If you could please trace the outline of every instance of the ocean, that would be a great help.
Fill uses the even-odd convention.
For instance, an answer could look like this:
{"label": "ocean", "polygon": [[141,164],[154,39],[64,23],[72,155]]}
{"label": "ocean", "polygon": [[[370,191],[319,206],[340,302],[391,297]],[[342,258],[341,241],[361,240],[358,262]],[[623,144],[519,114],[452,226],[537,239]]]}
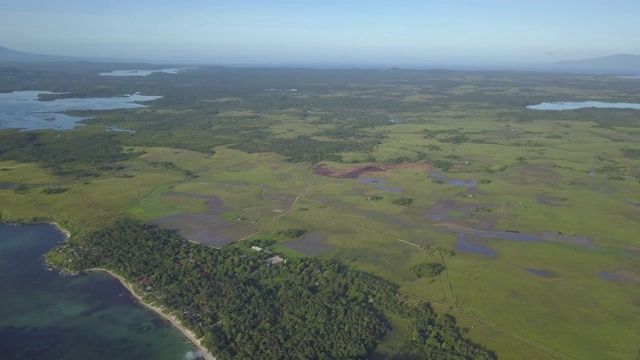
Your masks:
{"label": "ocean", "polygon": [[117,280],[104,273],[94,273],[71,276],[61,276],[58,270],[47,270],[43,263],[43,255],[64,240],[64,235],[52,225],[42,224],[15,226],[0,223],[0,359],[110,359],[156,359],[179,360],[192,358],[193,345],[177,330],[161,317],[139,304]]}

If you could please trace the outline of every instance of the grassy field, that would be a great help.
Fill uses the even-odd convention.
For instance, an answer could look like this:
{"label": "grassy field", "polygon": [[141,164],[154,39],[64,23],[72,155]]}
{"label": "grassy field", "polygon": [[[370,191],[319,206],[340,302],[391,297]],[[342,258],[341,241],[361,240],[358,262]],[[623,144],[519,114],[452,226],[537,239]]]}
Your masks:
{"label": "grassy field", "polygon": [[[221,106],[220,121],[250,122],[255,115],[260,118],[259,130],[283,141],[307,135],[318,141],[337,141],[335,131],[383,114],[399,122],[381,121],[355,129],[363,138],[380,140],[371,152],[352,150],[338,152],[343,162],[324,160],[317,164],[287,161],[288,155],[266,152],[249,153],[233,149],[233,144],[215,146],[209,153],[165,146],[147,146],[141,136],[127,138],[128,146],[144,155],[121,162],[122,168],[90,179],[54,175],[38,164],[0,161],[0,210],[5,220],[43,217],[67,224],[74,231],[95,228],[112,217],[128,215],[147,223],[183,214],[196,215],[212,211],[216,221],[222,221],[248,241],[259,241],[285,257],[314,256],[335,260],[390,281],[412,299],[429,301],[439,311],[452,314],[467,331],[469,338],[495,351],[500,359],[636,359],[640,350],[640,206],[640,160],[624,149],[638,149],[639,124],[627,120],[636,113],[588,109],[568,112],[543,112],[524,109],[524,105],[537,101],[594,98],[602,100],[636,100],[627,81],[566,76],[571,81],[621,86],[621,91],[602,96],[595,86],[576,87],[560,79],[553,84],[522,75],[531,86],[520,86],[506,74],[448,74],[443,83],[387,86],[351,84],[351,88],[280,94],[291,107],[251,109],[251,99],[271,99],[272,93],[260,93],[244,98],[240,94],[204,99],[204,106]],[[389,357],[397,352],[406,333],[401,319],[390,319],[393,329],[376,351]],[[447,270],[433,278],[417,278],[410,270],[411,266],[431,262],[443,263]],[[198,132],[191,129],[179,133],[157,132],[159,142],[196,137]],[[148,108],[131,111],[138,115],[175,116],[160,109]],[[493,256],[465,250],[461,239],[491,251]],[[390,103],[390,110],[365,108],[370,99]],[[322,107],[331,101],[348,110],[338,115]],[[289,229],[303,229],[306,234],[294,239],[281,235]],[[536,241],[508,240],[507,233],[533,237]],[[59,185],[67,191],[48,195],[42,190]],[[210,197],[217,197],[223,201],[211,210]],[[375,184],[357,182],[364,178],[385,180]],[[127,119],[125,123],[135,129],[137,120]],[[376,184],[400,190],[387,192]],[[341,177],[336,174],[357,173],[354,177]],[[16,185],[26,185],[25,191],[15,191]],[[333,171],[322,175],[317,166]],[[402,199],[412,199],[411,204],[399,205]]]}
{"label": "grassy field", "polygon": [[[127,165],[137,175],[132,178],[103,178],[80,184],[55,178],[49,180],[69,188],[67,193],[48,195],[33,187],[23,194],[2,190],[2,202],[13,211],[4,214],[9,218],[35,214],[33,208],[43,208],[42,217],[59,211],[57,218],[95,220],[108,214],[125,212],[145,222],[183,213],[206,212],[205,200],[179,194],[214,195],[221,197],[229,211],[225,218],[230,222],[252,223],[257,226],[256,235],[249,238],[275,242],[270,248],[287,256],[307,255],[281,245],[290,240],[277,233],[293,227],[328,234],[321,242],[330,248],[317,256],[332,258],[389,280],[398,285],[403,293],[438,304],[441,310],[450,312],[469,328],[471,338],[497,351],[500,358],[517,358],[525,356],[587,359],[601,357],[622,358],[637,351],[635,340],[640,328],[633,314],[638,314],[639,283],[608,280],[599,275],[603,272],[623,270],[640,275],[634,234],[638,227],[638,209],[623,203],[621,193],[633,193],[640,185],[631,181],[615,181],[561,168],[530,164],[509,168],[502,172],[446,173],[448,177],[469,179],[480,177],[493,180],[488,184],[477,184],[478,196],[466,197],[470,189],[432,182],[427,176],[429,171],[405,169],[383,173],[364,173],[361,177],[374,176],[388,180],[385,185],[406,188],[404,193],[385,192],[352,179],[331,178],[314,174],[311,165],[285,163],[277,154],[249,154],[220,147],[214,157],[162,148],[146,148],[147,155]],[[553,232],[592,238],[589,246],[552,242],[514,242],[497,238],[483,240],[483,244],[497,252],[496,257],[464,252],[456,248],[457,235],[438,227],[439,223],[423,219],[424,214],[438,201],[452,199],[459,203],[492,209],[488,215],[472,215],[460,210],[450,210],[445,214],[453,227],[474,230],[483,217],[496,216],[495,229],[536,233]],[[433,261],[445,263],[446,272],[433,279],[418,279],[408,270],[412,265]],[[147,164],[158,159],[173,162],[198,174],[196,179],[188,179],[174,171],[154,169]],[[43,172],[35,166],[17,166],[10,171],[16,182]],[[392,332],[378,351],[393,353],[399,336]],[[569,199],[552,205],[536,202],[536,194]],[[410,196],[415,202],[409,207],[394,205],[391,200]],[[556,276],[547,278],[531,273],[527,268],[552,272]],[[580,185],[569,185],[570,178],[579,181]],[[368,200],[372,195],[379,195],[382,200]],[[597,192],[601,188],[611,189],[608,193]]]}

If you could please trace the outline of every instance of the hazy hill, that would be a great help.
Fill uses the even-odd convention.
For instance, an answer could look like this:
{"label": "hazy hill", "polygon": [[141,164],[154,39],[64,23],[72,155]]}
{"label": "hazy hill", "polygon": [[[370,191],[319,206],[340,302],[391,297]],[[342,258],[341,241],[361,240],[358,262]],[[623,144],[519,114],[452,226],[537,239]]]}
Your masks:
{"label": "hazy hill", "polygon": [[98,58],[86,57],[65,56],[55,55],[31,53],[18,51],[0,46],[0,62],[68,62],[79,61],[102,62],[135,62],[119,59]]}
{"label": "hazy hill", "polygon": [[627,54],[619,54],[615,55],[572,61],[562,61],[555,64],[557,65],[563,66],[580,67],[603,68],[640,68],[640,56]]}

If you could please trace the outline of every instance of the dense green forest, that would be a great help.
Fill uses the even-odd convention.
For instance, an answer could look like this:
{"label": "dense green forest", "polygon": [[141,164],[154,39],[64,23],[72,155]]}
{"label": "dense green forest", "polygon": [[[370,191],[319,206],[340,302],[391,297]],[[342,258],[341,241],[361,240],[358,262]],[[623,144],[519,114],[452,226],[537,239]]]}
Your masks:
{"label": "dense green forest", "polygon": [[410,304],[388,283],[370,275],[349,269],[335,262],[308,258],[291,259],[276,265],[269,265],[265,260],[272,255],[251,250],[245,243],[216,249],[182,239],[165,230],[152,229],[130,220],[122,220],[83,239],[66,244],[49,256],[56,265],[79,271],[95,268],[103,268],[116,272],[134,284],[147,277],[149,283],[137,285],[148,301],[161,304],[175,313],[187,327],[203,338],[203,344],[219,359],[352,359],[368,357],[390,326],[386,319],[389,315],[409,319],[408,336],[402,349],[407,353],[433,359],[493,359],[493,354],[463,338],[463,334],[451,317],[436,314],[426,303]]}
{"label": "dense green forest", "polygon": [[109,170],[114,163],[139,156],[139,152],[123,151],[119,141],[113,134],[97,133],[92,132],[86,133],[66,133],[58,134],[49,131],[25,132],[6,131],[0,133],[0,160],[13,160],[21,162],[32,162],[37,163],[52,171],[56,175],[62,175],[71,174],[82,177],[88,177],[97,176],[100,171]]}

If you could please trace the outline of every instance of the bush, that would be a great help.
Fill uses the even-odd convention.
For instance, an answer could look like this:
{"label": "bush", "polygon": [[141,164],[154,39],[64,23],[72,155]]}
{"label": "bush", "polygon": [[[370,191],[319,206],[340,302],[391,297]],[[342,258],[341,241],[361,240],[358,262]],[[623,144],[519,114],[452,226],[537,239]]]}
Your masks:
{"label": "bush", "polygon": [[413,202],[414,200],[411,198],[400,198],[395,200],[394,201],[393,199],[392,204],[402,206],[410,206]]}
{"label": "bush", "polygon": [[28,192],[28,187],[25,185],[23,184],[21,184],[13,190],[14,193],[19,194],[24,194]]}
{"label": "bush", "polygon": [[413,274],[420,278],[429,277],[434,277],[442,273],[446,269],[445,266],[439,263],[425,263],[417,265],[411,267],[410,270]]}
{"label": "bush", "polygon": [[47,194],[57,194],[65,192],[69,190],[68,188],[64,188],[59,186],[55,187],[49,187],[43,190],[42,189],[42,193]]}
{"label": "bush", "polygon": [[639,149],[626,148],[621,150],[625,158],[638,159],[640,159],[640,149]]}
{"label": "bush", "polygon": [[450,168],[454,166],[454,163],[450,161],[442,160],[435,160],[432,165],[437,168],[442,169],[440,170],[446,171],[450,169]]}
{"label": "bush", "polygon": [[295,238],[303,236],[306,232],[306,230],[302,229],[285,229],[277,232],[277,234],[286,238]]}

